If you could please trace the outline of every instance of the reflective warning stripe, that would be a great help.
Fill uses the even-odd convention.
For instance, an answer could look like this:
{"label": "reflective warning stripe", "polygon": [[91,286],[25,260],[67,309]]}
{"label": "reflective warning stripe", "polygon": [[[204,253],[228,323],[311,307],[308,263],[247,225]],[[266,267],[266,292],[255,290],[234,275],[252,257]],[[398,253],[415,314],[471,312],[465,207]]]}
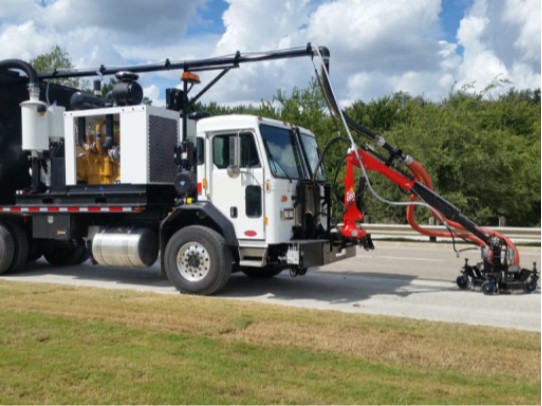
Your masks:
{"label": "reflective warning stripe", "polygon": [[53,206],[49,207],[45,206],[0,206],[0,212],[23,213],[97,213],[120,213],[141,211],[145,208],[142,206],[135,207],[131,206],[104,206],[106,207],[98,206]]}

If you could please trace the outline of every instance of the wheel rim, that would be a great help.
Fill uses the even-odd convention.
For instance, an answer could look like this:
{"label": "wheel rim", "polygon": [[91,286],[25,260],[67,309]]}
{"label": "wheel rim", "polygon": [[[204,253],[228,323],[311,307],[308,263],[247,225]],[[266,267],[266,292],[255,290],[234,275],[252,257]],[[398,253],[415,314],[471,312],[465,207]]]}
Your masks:
{"label": "wheel rim", "polygon": [[183,245],[179,250],[176,259],[177,267],[182,277],[191,282],[198,282],[205,278],[209,272],[211,264],[209,253],[204,246],[196,242],[190,242]]}

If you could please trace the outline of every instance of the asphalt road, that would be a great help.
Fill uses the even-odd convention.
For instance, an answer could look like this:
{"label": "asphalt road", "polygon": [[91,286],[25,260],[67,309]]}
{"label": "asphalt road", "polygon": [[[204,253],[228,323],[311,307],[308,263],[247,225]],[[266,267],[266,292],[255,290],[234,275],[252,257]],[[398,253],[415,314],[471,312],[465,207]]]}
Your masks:
{"label": "asphalt road", "polygon": [[[306,276],[291,278],[286,272],[271,280],[256,280],[235,273],[218,297],[257,301],[272,304],[356,313],[382,314],[403,317],[509,328],[541,332],[541,301],[540,290],[532,294],[519,294],[487,296],[478,291],[460,291],[454,282],[467,255],[473,264],[479,261],[479,251],[466,252],[458,259],[449,244],[403,243],[376,241],[376,251],[366,252],[360,249],[356,257],[323,267],[309,270]],[[166,279],[162,278],[157,264],[150,268],[136,270],[97,266],[86,263],[80,266],[60,268],[50,266],[43,260],[39,260],[19,273],[0,277],[0,279],[65,284],[113,289],[128,289],[166,294],[179,294]],[[535,261],[540,264],[540,247],[520,248],[522,266],[530,268]]]}

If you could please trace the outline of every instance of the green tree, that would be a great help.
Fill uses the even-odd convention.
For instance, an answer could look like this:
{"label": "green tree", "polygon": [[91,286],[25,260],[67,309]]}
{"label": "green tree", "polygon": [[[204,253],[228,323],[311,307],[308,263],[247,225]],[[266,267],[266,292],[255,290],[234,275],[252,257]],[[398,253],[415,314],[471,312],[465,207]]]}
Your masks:
{"label": "green tree", "polygon": [[[55,44],[52,48],[50,52],[38,55],[38,56],[30,61],[30,63],[38,73],[46,73],[53,72],[56,70],[66,70],[73,69],[74,67],[67,52],[59,46]],[[55,79],[51,81],[54,83],[70,87],[79,88],[79,80],[71,78],[73,79]]]}

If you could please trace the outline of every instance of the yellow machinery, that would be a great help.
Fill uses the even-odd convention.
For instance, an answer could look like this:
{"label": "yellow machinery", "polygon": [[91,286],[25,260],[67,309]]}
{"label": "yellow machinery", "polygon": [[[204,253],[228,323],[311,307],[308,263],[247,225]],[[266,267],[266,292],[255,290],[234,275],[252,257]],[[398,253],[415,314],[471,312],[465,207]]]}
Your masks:
{"label": "yellow machinery", "polygon": [[[118,148],[114,149],[108,151],[102,148],[103,141],[102,132],[105,122],[103,119],[96,126],[95,133],[86,134],[85,139],[85,143],[83,147],[79,146],[76,147],[76,163],[77,179],[78,183],[95,184],[109,184],[118,183],[120,179],[120,156]],[[116,145],[119,145],[119,131],[115,131],[113,136]]]}

